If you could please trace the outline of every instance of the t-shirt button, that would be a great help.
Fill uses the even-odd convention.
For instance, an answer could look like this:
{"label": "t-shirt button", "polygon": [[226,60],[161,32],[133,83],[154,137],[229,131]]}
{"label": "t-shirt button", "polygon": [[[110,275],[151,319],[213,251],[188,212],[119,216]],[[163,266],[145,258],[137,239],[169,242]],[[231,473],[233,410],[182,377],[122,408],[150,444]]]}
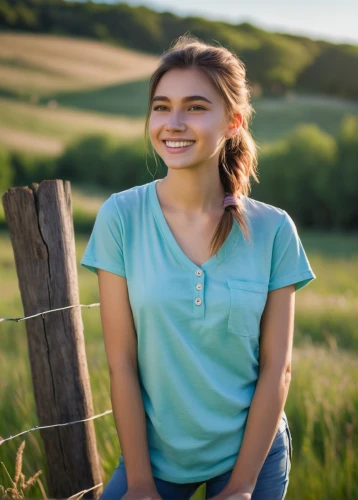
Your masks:
{"label": "t-shirt button", "polygon": [[198,269],[195,271],[195,273],[197,276],[201,276],[202,274],[202,270]]}
{"label": "t-shirt button", "polygon": [[199,290],[200,290],[204,287],[203,286],[201,283],[197,283],[196,285],[196,289]]}
{"label": "t-shirt button", "polygon": [[195,304],[197,305],[201,305],[202,301],[202,299],[198,297],[195,299]]}

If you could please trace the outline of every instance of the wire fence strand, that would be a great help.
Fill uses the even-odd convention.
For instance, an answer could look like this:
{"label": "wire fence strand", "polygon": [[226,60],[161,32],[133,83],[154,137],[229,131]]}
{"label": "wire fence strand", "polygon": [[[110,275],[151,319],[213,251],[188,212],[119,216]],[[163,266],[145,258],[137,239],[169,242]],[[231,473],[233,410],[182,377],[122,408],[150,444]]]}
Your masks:
{"label": "wire fence strand", "polygon": [[114,413],[112,409],[106,411],[101,414],[96,415],[88,418],[86,419],[68,422],[59,424],[55,424],[46,426],[36,426],[13,436],[11,435],[6,438],[2,438],[0,435],[0,446],[6,441],[11,440],[15,438],[33,431],[36,430],[55,427],[61,426],[70,425],[82,422],[90,421],[103,416],[110,413]]}
{"label": "wire fence strand", "polygon": [[60,308],[53,309],[34,314],[34,315],[27,316],[16,318],[0,318],[0,323],[2,322],[9,321],[13,321],[17,322],[25,320],[36,317],[42,315],[42,317],[46,314],[54,312],[71,308],[76,307],[84,307],[88,308],[93,307],[100,306],[100,303],[94,303],[92,304],[86,305],[80,304],[72,305]]}

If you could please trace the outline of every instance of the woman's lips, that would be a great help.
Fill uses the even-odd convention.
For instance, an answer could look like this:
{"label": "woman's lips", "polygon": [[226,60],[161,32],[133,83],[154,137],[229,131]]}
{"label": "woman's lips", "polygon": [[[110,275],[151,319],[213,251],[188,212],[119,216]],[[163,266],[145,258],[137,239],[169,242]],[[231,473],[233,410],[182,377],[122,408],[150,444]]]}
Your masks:
{"label": "woman's lips", "polygon": [[195,142],[194,141],[191,145],[187,146],[172,148],[174,147],[168,147],[165,142],[164,140],[163,143],[167,151],[172,154],[176,154],[184,152],[189,150],[193,145],[194,147]]}

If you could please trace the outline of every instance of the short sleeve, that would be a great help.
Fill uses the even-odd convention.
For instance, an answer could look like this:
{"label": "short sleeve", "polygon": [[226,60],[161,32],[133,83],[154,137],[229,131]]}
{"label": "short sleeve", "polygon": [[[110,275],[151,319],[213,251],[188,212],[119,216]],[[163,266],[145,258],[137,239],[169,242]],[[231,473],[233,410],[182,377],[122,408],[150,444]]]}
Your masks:
{"label": "short sleeve", "polygon": [[123,255],[123,229],[120,215],[115,202],[113,193],[100,207],[98,211],[92,232],[80,264],[98,275],[98,268],[124,277],[126,276]]}
{"label": "short sleeve", "polygon": [[268,287],[268,291],[294,284],[296,292],[311,282],[316,276],[312,270],[299,236],[294,221],[284,210],[284,218],[275,236],[273,247],[271,266],[270,279]]}

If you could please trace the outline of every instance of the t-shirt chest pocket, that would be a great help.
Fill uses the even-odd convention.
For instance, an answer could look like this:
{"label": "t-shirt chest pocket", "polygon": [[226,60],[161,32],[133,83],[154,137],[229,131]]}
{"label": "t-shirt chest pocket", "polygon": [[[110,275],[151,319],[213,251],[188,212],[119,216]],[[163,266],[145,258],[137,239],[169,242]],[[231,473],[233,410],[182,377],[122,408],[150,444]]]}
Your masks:
{"label": "t-shirt chest pocket", "polygon": [[228,330],[240,336],[246,336],[259,335],[260,323],[261,317],[266,303],[268,291],[268,285],[261,283],[236,279],[227,279],[227,283],[230,291],[230,306],[228,322]]}

